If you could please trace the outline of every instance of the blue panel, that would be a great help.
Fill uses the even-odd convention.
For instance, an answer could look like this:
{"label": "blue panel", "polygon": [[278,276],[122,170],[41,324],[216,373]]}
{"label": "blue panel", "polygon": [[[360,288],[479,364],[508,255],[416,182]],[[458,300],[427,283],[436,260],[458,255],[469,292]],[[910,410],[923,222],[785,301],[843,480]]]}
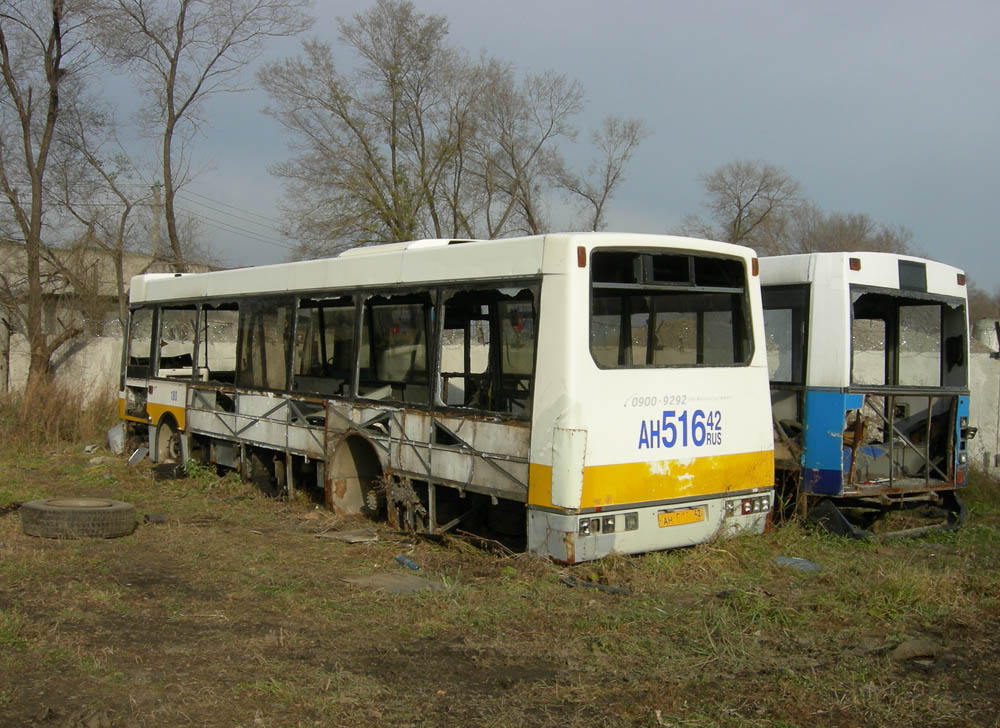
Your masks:
{"label": "blue panel", "polygon": [[848,408],[856,409],[862,406],[863,394],[847,394],[838,390],[819,390],[807,389],[805,394],[804,423],[803,485],[806,492],[838,496],[843,494],[843,477],[844,459],[843,434],[845,423],[845,413]]}
{"label": "blue panel", "polygon": [[809,493],[836,496],[842,495],[843,491],[843,474],[841,470],[829,470],[805,469],[803,475],[803,485],[804,491]]}
{"label": "blue panel", "polygon": [[[957,404],[956,429],[954,442],[958,445],[955,449],[954,458],[953,471],[957,476],[961,472],[967,475],[968,471],[968,465],[963,466],[959,465],[958,459],[960,454],[965,453],[968,458],[968,443],[962,440],[961,435],[961,418],[969,418],[970,400],[969,396],[959,396]],[[956,485],[964,485],[966,481],[964,477],[956,477]]]}
{"label": "blue panel", "polygon": [[864,394],[858,393],[852,394],[844,394],[844,405],[846,409],[860,409],[864,403]]}

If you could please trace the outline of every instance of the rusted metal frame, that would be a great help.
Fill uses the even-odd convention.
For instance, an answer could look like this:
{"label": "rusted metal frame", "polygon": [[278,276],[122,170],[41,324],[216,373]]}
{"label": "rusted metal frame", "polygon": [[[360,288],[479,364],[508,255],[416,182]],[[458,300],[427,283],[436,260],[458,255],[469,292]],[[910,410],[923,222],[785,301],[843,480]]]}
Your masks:
{"label": "rusted metal frame", "polygon": [[931,431],[934,412],[933,413],[934,397],[928,394],[927,420],[926,424],[925,441],[926,445],[924,450],[925,460],[925,484],[930,484],[931,461],[930,457],[931,445]]}
{"label": "rusted metal frame", "polygon": [[235,429],[223,418],[223,414],[228,415],[233,418],[235,423],[236,413],[222,412],[211,406],[209,409],[201,411],[208,411],[222,424],[226,431],[235,438],[239,438],[239,435]]}
{"label": "rusted metal frame", "polygon": [[[924,455],[927,457],[923,451],[909,440],[903,433],[897,431],[894,424],[894,403],[896,394],[887,394],[886,396],[889,400],[889,415],[888,417],[873,404],[871,405],[872,409],[890,429],[889,445],[890,463],[890,471],[889,478],[891,483],[894,479],[893,442],[896,435],[901,439],[903,443],[919,455]],[[930,463],[930,465],[943,479],[947,480],[948,476],[939,469],[937,465]],[[933,413],[930,410],[928,414],[929,420]],[[927,449],[929,452],[930,442],[927,442]],[[929,479],[929,470],[927,476]]]}
{"label": "rusted metal frame", "polygon": [[862,416],[864,405],[867,401],[867,395],[864,395],[863,404],[856,414],[851,451],[851,456],[848,477],[848,485],[854,485],[855,481],[857,460],[857,455],[860,448],[860,443],[864,428],[864,422]]}
{"label": "rusted metal frame", "polygon": [[[298,405],[302,403],[298,400],[289,398],[286,402],[293,416],[299,418],[305,423],[304,427],[321,450],[324,449],[324,441],[319,438],[316,432],[316,426],[309,424],[306,413],[300,409]],[[292,426],[291,421],[288,426]],[[323,411],[325,412],[325,407]]]}
{"label": "rusted metal frame", "polygon": [[483,508],[483,503],[479,503],[474,506],[462,514],[445,524],[436,527],[438,532],[443,533],[449,531],[475,512]]}
{"label": "rusted metal frame", "polygon": [[[369,432],[366,432],[363,428],[388,413],[381,413],[378,415],[360,423],[356,423],[349,417],[328,406],[326,411],[335,415],[346,424],[346,428],[359,434],[370,440],[383,449],[388,455],[389,451],[388,445],[382,442],[380,438],[372,438]],[[324,430],[329,432],[329,422]],[[391,434],[387,434],[387,438],[391,439]]]}
{"label": "rusted metal frame", "polygon": [[[430,477],[432,474],[430,463],[426,462],[416,445],[417,441],[407,438],[405,434],[405,428],[403,424],[396,416],[397,412],[390,412],[389,415],[392,422],[398,429],[400,433],[398,440],[400,446],[409,445],[415,453],[427,476]],[[389,440],[393,439],[390,428]],[[430,442],[425,444],[430,448]]]}
{"label": "rusted metal frame", "polygon": [[[214,395],[219,391],[215,388],[209,389],[204,389],[196,387],[189,388],[194,394],[192,398],[196,396],[202,399],[201,405],[205,408],[198,411],[206,411],[212,413],[216,419],[220,422],[228,433],[235,438],[239,438],[240,434],[222,417],[222,414],[227,414],[234,418],[235,422],[236,413],[225,412],[221,413],[214,405],[214,401],[208,401],[206,392],[210,392]],[[195,409],[192,403],[191,409]]]}
{"label": "rusted metal frame", "polygon": [[[235,412],[236,416],[251,418],[249,422],[243,427],[233,434],[239,437],[252,428],[257,425],[260,420],[268,420],[274,413],[287,406],[287,401],[282,398],[276,406],[262,415],[257,416],[243,415]],[[287,445],[287,418],[285,422],[286,428],[286,447]]]}
{"label": "rusted metal frame", "polygon": [[[189,406],[193,408],[197,404],[199,404],[207,410],[213,409],[215,389],[207,390],[196,387],[189,387],[192,401]],[[210,390],[213,395],[213,401],[209,401],[207,394]],[[200,402],[196,402],[195,400],[200,400]]]}
{"label": "rusted metal frame", "polygon": [[[888,413],[888,421],[889,435],[888,439],[889,449],[889,469],[888,476],[890,485],[895,483],[895,439],[897,434],[894,422],[895,418],[895,395],[891,394],[887,396],[886,402]],[[908,442],[903,434],[899,433],[904,440]]]}
{"label": "rusted metal frame", "polygon": [[525,464],[530,461],[526,458],[522,458],[513,456],[499,455],[482,452],[470,445],[462,438],[449,428],[439,422],[432,420],[432,424],[439,427],[452,437],[459,442],[461,449],[468,451],[472,455],[479,458],[491,466],[496,470],[527,492],[528,488],[527,484],[522,482],[508,471],[497,464],[494,460],[520,463]]}
{"label": "rusted metal frame", "polygon": [[947,457],[948,467],[951,474],[948,479],[952,481],[957,480],[956,465],[956,448],[958,444],[955,435],[958,425],[958,396],[951,397],[949,421]]}

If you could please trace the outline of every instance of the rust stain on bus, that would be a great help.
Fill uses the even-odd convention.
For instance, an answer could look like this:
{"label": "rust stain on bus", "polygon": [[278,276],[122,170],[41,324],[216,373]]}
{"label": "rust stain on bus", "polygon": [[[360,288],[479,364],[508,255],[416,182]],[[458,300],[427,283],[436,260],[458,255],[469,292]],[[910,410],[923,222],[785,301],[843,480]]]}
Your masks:
{"label": "rust stain on bus", "polygon": [[569,564],[573,564],[576,562],[575,553],[575,533],[564,533],[562,537],[566,558],[565,556],[565,563]]}

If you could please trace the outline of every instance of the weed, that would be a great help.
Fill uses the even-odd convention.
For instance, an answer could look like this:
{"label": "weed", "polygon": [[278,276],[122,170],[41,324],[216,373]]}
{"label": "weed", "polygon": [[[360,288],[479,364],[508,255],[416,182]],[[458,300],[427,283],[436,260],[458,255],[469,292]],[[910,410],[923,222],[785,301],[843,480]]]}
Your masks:
{"label": "weed", "polygon": [[58,444],[91,441],[100,443],[104,441],[108,429],[116,422],[117,400],[112,392],[91,396],[84,392],[72,390],[66,386],[55,384],[38,390],[31,401],[26,400],[20,395],[7,395],[0,398],[0,431],[3,435],[6,447],[21,452],[29,452],[39,446],[51,447]]}
{"label": "weed", "polygon": [[24,627],[24,620],[18,610],[8,610],[0,609],[0,647],[3,647],[16,650],[22,650],[27,644],[27,640],[21,635]]}

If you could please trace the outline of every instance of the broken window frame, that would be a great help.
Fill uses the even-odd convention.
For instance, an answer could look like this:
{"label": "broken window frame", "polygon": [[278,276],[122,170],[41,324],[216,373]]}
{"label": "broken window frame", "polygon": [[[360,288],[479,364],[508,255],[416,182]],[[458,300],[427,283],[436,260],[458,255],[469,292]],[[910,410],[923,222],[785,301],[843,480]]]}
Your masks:
{"label": "broken window frame", "polygon": [[[968,338],[965,301],[960,298],[929,294],[913,290],[905,290],[859,285],[850,285],[850,329],[851,333],[850,386],[854,389],[872,388],[912,390],[931,390],[946,389],[961,391],[968,387],[968,365],[965,354]],[[901,348],[900,309],[905,307],[933,305],[939,307],[938,380],[936,384],[913,384],[900,381],[900,360]],[[880,320],[885,322],[885,346],[884,379],[882,384],[869,384],[859,380],[855,368],[858,352],[855,339],[855,321]],[[858,315],[858,304],[862,302],[873,307],[873,312],[883,315]],[[893,304],[880,310],[877,305],[880,301]]]}
{"label": "broken window frame", "polygon": [[[291,389],[301,394],[325,396],[349,397],[354,390],[358,367],[357,345],[358,313],[358,297],[350,294],[298,297],[296,303]],[[321,368],[318,372],[314,366],[307,371],[301,370],[307,359],[305,338],[314,332],[318,332],[319,338],[311,343],[319,343]],[[337,315],[348,312],[345,328],[333,324],[335,316],[331,311]],[[307,317],[310,329],[307,333],[300,330]],[[345,347],[347,355],[340,359],[340,352]],[[334,353],[330,355],[329,348],[332,342]],[[346,329],[347,336],[338,336]],[[303,316],[304,311],[310,312],[308,317]]]}
{"label": "broken window frame", "polygon": [[[124,353],[126,378],[147,378],[151,373],[153,363],[152,350],[154,326],[156,322],[156,306],[146,305],[130,309],[129,316],[128,332]],[[148,332],[148,337],[145,357],[136,357],[134,344],[137,340],[136,335],[144,330]],[[144,317],[148,313],[148,326],[137,321],[140,316]]]}
{"label": "broken window frame", "polygon": [[[773,374],[769,371],[769,380],[774,384],[804,385],[806,378],[806,365],[808,353],[810,298],[811,287],[808,283],[762,287],[762,298],[765,322],[770,311],[787,311],[789,316],[788,327],[777,331],[784,337],[787,332],[788,348],[779,346],[778,350],[781,355],[787,354],[790,359],[788,370],[791,376],[779,379],[776,375],[785,370],[780,364]],[[766,335],[770,338],[775,329],[774,325],[765,324]]]}
{"label": "broken window frame", "polygon": [[[196,367],[197,379],[209,384],[231,387],[235,386],[237,365],[239,361],[239,304],[235,301],[213,301],[200,303],[196,344]],[[231,344],[232,369],[225,369],[212,365],[218,360],[211,350],[213,343],[221,349],[225,349]],[[210,314],[223,314],[232,314],[219,318],[232,320],[219,322],[225,327],[232,326],[232,341],[227,337],[220,340],[216,335],[221,331],[219,323],[209,323]],[[209,331],[214,334],[210,340]]]}
{"label": "broken window frame", "polygon": [[[954,478],[955,423],[959,396],[967,394],[968,362],[965,353],[968,333],[964,299],[931,294],[919,290],[851,285],[850,292],[851,367],[849,391],[864,393],[864,404],[846,424],[845,433],[853,432],[849,458],[845,471],[848,485],[855,486],[859,476],[859,449],[862,444],[882,446],[888,454],[888,465],[877,472],[890,486],[921,481],[925,484],[947,483]],[[939,379],[936,384],[900,382],[901,328],[900,310],[908,306],[934,305],[940,309],[937,346]],[[884,321],[885,334],[884,384],[867,384],[859,380],[856,370],[858,351],[855,335],[855,322],[869,320]],[[922,458],[907,472],[905,459],[910,452]],[[867,420],[876,422],[876,432],[868,434]]]}
{"label": "broken window frame", "polygon": [[[683,251],[665,252],[661,249],[625,248],[595,248],[590,255],[591,277],[589,303],[590,328],[589,345],[592,360],[599,369],[689,368],[704,367],[748,367],[754,356],[754,340],[746,265],[742,259]],[[675,313],[695,315],[695,346],[693,362],[655,361],[655,351],[665,348],[657,345],[657,315]],[[602,299],[616,304],[617,311],[606,315],[618,317],[617,363],[611,364],[594,348],[598,341],[595,328],[599,314],[597,302]],[[732,361],[706,360],[706,314],[720,313],[729,314]],[[632,319],[636,316],[646,316],[645,337],[645,361],[636,364],[634,357],[637,344],[633,335]],[[729,306],[700,306],[710,301],[706,296],[729,296]],[[645,299],[646,311],[635,311],[636,306]],[[738,286],[734,273],[737,268],[740,272]],[[663,303],[673,304],[665,308],[658,305]]]}
{"label": "broken window frame", "polygon": [[[193,375],[199,312],[196,304],[172,304],[159,306],[156,321],[157,340],[158,344],[155,360],[155,378],[185,380],[190,380]],[[178,334],[190,334],[185,338],[177,338]],[[178,320],[174,322],[175,314]]]}
{"label": "broken window frame", "polygon": [[[528,420],[531,416],[536,355],[539,289],[537,282],[493,282],[441,288],[437,310],[440,312],[438,330],[435,334],[435,401],[437,406],[462,412],[475,411]],[[445,335],[447,331],[462,331],[462,371],[444,370]],[[472,362],[472,330],[475,322],[485,322],[487,354],[484,369],[476,372]],[[449,379],[463,378],[462,402],[449,402]],[[528,367],[512,368],[512,351],[529,349]],[[510,347],[511,338],[520,335],[528,327],[528,346]],[[468,310],[459,309],[456,316],[456,299]],[[470,385],[477,382],[474,396]],[[527,305],[529,316],[522,310]]]}
{"label": "broken window frame", "polygon": [[[433,316],[436,295],[434,289],[419,289],[398,291],[373,291],[363,297],[355,337],[358,342],[356,359],[357,399],[430,407],[431,400]],[[411,364],[406,370],[404,377],[394,376],[402,372],[390,369],[387,357],[391,355],[391,335],[403,335],[408,332],[416,334],[416,340],[401,347],[413,347]],[[408,317],[420,325],[411,329],[392,331],[381,316],[390,315],[393,308],[407,312]],[[398,353],[405,358],[405,351]],[[404,323],[401,317],[397,324]]]}
{"label": "broken window frame", "polygon": [[[287,391],[291,383],[292,350],[295,303],[292,297],[259,297],[239,301],[239,323],[237,349],[236,383],[239,388],[252,389],[262,391]],[[285,329],[280,339],[282,346],[279,358],[271,355],[267,341],[275,334],[274,326],[283,324]],[[277,372],[274,368],[275,364],[283,368]]]}

